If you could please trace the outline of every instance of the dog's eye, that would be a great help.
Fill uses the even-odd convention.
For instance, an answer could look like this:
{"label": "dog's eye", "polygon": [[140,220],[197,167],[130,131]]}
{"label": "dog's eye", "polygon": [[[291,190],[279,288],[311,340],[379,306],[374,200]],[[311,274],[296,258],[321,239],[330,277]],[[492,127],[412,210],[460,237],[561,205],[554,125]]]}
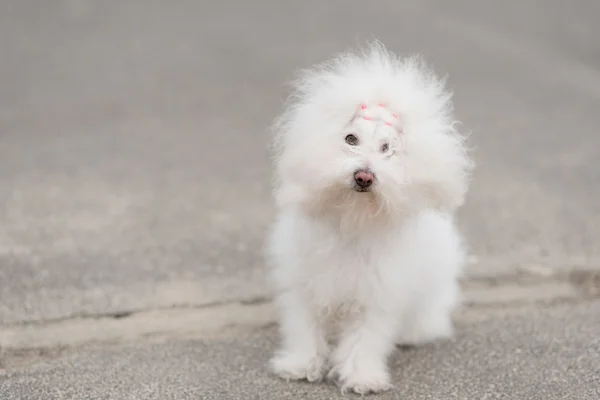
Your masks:
{"label": "dog's eye", "polygon": [[353,134],[348,134],[345,138],[345,142],[350,145],[354,146],[358,145],[358,138]]}
{"label": "dog's eye", "polygon": [[387,152],[389,149],[389,143],[383,143],[381,146],[380,151],[383,153]]}

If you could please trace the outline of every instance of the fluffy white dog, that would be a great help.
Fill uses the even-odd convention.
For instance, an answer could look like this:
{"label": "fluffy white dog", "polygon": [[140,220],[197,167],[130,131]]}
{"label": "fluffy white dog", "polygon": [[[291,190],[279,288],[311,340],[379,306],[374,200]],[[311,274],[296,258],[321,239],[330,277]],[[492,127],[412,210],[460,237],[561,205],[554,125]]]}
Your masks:
{"label": "fluffy white dog", "polygon": [[458,277],[465,255],[451,215],[463,203],[471,167],[463,136],[456,131],[451,111],[451,94],[419,57],[400,59],[376,42],[363,52],[343,54],[301,75],[289,105],[276,125],[276,198],[278,217],[268,241],[268,255],[273,267],[271,276],[280,310],[281,349],[270,362],[273,369],[282,378],[318,381],[327,374],[347,390],[362,394],[392,388],[386,360],[397,343],[416,344],[450,336],[452,332],[451,313],[459,298]]}

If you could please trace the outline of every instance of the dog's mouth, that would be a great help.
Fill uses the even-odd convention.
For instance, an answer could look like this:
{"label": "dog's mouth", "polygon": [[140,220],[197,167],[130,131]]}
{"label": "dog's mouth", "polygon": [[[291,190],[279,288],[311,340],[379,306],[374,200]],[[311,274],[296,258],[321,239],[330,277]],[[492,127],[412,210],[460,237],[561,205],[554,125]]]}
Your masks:
{"label": "dog's mouth", "polygon": [[355,191],[360,193],[364,193],[371,192],[371,187],[363,187],[356,185],[355,185],[351,188]]}

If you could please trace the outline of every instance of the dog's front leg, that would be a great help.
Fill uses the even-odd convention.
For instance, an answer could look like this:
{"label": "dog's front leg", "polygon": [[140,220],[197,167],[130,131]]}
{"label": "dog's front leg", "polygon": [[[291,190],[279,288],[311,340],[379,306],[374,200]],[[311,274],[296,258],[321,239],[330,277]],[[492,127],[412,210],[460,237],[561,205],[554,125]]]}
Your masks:
{"label": "dog's front leg", "polygon": [[333,355],[334,366],[330,373],[330,377],[337,380],[343,391],[350,390],[360,394],[375,393],[385,391],[392,387],[387,366],[387,358],[394,348],[394,340],[397,327],[397,320],[394,315],[381,309],[368,310],[347,327],[343,332],[338,346]]}
{"label": "dog's front leg", "polygon": [[322,321],[310,307],[310,302],[297,291],[291,291],[281,295],[277,300],[280,310],[280,329],[282,337],[282,346],[280,350],[271,360],[271,366],[274,372],[282,378],[295,380],[306,379],[311,382],[320,380],[324,374],[326,367],[328,348]]}

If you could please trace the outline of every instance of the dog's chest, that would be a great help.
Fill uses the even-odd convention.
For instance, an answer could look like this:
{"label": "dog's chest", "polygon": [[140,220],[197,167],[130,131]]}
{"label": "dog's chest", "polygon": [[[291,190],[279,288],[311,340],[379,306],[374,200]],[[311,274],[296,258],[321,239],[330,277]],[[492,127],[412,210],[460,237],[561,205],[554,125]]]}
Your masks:
{"label": "dog's chest", "polygon": [[359,311],[364,299],[372,296],[378,289],[379,281],[378,277],[381,264],[377,247],[371,243],[366,243],[355,240],[346,240],[331,244],[326,251],[312,252],[309,270],[305,276],[309,296],[315,307],[320,308],[321,312],[341,314]]}

